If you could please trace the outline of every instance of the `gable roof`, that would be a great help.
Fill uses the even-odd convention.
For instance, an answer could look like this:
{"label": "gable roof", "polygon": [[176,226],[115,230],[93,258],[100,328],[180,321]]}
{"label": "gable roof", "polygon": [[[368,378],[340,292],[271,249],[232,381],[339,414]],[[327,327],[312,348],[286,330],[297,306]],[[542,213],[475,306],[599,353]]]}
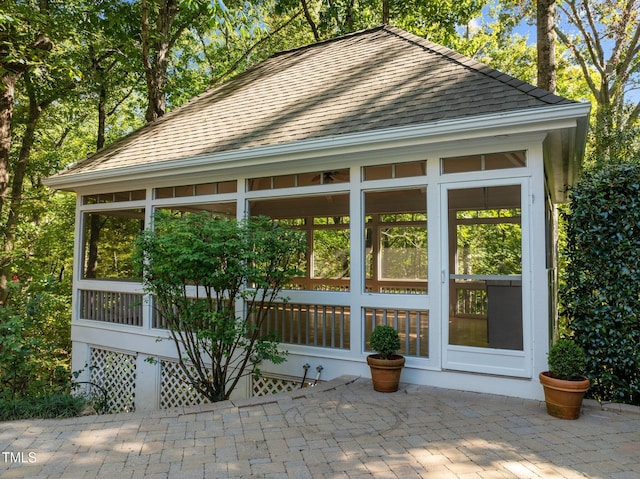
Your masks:
{"label": "gable roof", "polygon": [[324,138],[338,138],[345,135],[432,123],[440,121],[526,110],[575,103],[502,73],[442,46],[390,26],[383,26],[277,54],[217,87],[207,91],[159,119],[108,146],[48,180],[54,186],[63,184],[66,178],[109,170],[115,173],[124,168],[153,164],[160,168],[164,162]]}

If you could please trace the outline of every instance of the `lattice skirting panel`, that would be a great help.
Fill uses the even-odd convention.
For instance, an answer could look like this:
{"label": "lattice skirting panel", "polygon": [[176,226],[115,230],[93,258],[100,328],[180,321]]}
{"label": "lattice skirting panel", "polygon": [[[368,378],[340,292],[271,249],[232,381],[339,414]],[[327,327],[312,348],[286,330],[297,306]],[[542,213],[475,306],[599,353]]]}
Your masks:
{"label": "lattice skirting panel", "polygon": [[95,348],[91,348],[91,382],[97,384],[106,390],[107,394],[108,413],[129,412],[133,412],[135,408],[136,357],[136,355],[128,354],[114,351]]}
{"label": "lattice skirting panel", "polygon": [[178,362],[161,360],[161,381],[160,406],[162,409],[178,407],[185,407],[210,402],[189,383],[188,378]]}
{"label": "lattice skirting panel", "polygon": [[295,379],[290,377],[280,376],[279,377],[273,376],[261,376],[257,378],[253,378],[252,383],[252,396],[263,396],[291,391],[300,387],[300,379]]}
{"label": "lattice skirting panel", "polygon": [[[177,361],[160,360],[161,369],[160,408],[164,409],[180,407],[187,407],[207,403],[210,401],[190,385],[186,375]],[[251,396],[263,396],[291,391],[301,387],[300,378],[284,376],[260,376],[262,377],[252,379],[251,390]],[[313,381],[309,380],[306,385],[310,385]]]}

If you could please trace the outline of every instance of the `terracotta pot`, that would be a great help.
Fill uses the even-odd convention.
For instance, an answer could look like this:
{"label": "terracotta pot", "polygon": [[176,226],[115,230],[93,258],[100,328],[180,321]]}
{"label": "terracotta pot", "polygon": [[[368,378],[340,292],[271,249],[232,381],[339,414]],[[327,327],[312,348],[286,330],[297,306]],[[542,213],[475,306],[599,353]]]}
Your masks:
{"label": "terracotta pot", "polygon": [[405,363],[405,357],[398,355],[394,355],[387,359],[381,359],[379,354],[375,354],[367,356],[367,362],[370,367],[373,385],[374,390],[380,392],[394,392],[398,390],[402,369]]}
{"label": "terracotta pot", "polygon": [[575,419],[579,418],[583,397],[590,385],[590,380],[582,375],[579,379],[569,380],[558,379],[550,376],[549,372],[541,372],[539,376],[540,383],[543,385],[547,412],[552,416],[563,419]]}

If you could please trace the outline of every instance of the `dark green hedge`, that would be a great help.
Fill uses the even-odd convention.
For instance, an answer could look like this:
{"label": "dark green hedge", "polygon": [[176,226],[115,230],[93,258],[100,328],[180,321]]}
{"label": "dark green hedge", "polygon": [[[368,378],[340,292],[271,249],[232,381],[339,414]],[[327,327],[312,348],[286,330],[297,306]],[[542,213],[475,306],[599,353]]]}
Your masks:
{"label": "dark green hedge", "polygon": [[584,349],[588,358],[588,374],[592,380],[590,395],[598,400],[640,404],[640,165],[615,165],[598,171],[587,173],[571,191],[570,210],[567,215],[567,249],[566,286],[562,296],[565,312],[576,340]]}

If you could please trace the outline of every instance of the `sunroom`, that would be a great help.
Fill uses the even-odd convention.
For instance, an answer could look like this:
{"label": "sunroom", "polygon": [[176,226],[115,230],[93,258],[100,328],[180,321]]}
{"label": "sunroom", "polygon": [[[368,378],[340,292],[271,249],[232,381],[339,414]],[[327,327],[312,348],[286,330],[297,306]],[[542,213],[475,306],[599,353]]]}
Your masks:
{"label": "sunroom", "polygon": [[258,384],[248,381],[237,394],[246,396],[298,383],[306,365],[323,380],[347,374],[367,377],[368,336],[376,324],[390,324],[400,332],[406,363],[403,382],[535,398],[543,396],[536,373],[544,369],[555,318],[555,203],[564,200],[565,190],[580,169],[589,106],[549,94],[434,44],[387,26],[273,56],[256,67],[49,179],[49,186],[77,192],[76,236],[72,330],[74,370],[82,370],[83,377],[117,392],[119,410],[182,406],[199,400],[181,380],[174,347],[170,341],[156,341],[169,335],[133,268],[133,242],[142,229],[152,227],[153,212],[162,209],[183,213],[203,211],[240,219],[261,214],[305,231],[308,253],[300,275],[283,294],[287,300],[270,308],[266,330],[277,332],[289,356],[283,365],[260,365],[265,377]]}

